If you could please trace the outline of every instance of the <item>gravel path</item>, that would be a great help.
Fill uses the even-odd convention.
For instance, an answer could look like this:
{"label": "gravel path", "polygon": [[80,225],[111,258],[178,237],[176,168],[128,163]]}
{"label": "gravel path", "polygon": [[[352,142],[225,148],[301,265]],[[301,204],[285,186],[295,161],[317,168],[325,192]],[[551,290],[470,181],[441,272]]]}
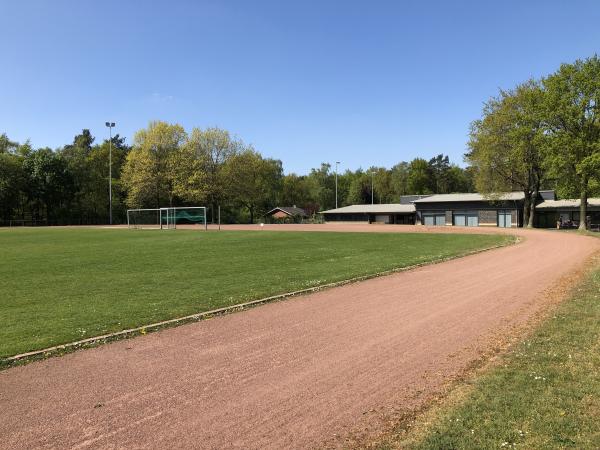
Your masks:
{"label": "gravel path", "polygon": [[[582,261],[600,248],[600,240],[568,233],[541,231],[511,230],[525,238],[521,244],[312,294],[75,353],[0,372],[0,447],[8,449],[55,448],[241,448],[272,449],[341,446],[349,435],[377,433],[394,416],[417,409],[439,392],[447,381],[459,375],[493,345],[495,339],[539,312],[547,300],[544,294],[562,276],[581,268]],[[424,231],[424,227],[327,225],[323,226],[266,226],[272,229],[296,229],[352,231]]]}

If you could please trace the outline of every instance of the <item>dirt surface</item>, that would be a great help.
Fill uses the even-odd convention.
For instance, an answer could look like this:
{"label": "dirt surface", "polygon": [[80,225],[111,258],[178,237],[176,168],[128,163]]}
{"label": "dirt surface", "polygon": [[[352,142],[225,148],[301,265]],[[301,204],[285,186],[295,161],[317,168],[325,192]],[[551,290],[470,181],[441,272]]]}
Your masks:
{"label": "dirt surface", "polygon": [[[305,448],[343,445],[349,436],[376,434],[391,418],[420,408],[494,344],[494,339],[529,319],[544,307],[548,291],[559,278],[581,268],[582,261],[600,248],[598,239],[563,232],[509,230],[525,239],[518,245],[324,291],[79,352],[0,372],[0,447],[10,449],[53,448]],[[349,225],[267,226],[263,229],[331,231],[427,231],[425,227]],[[503,230],[476,228],[477,232],[495,232]],[[441,227],[434,231],[458,231]]]}

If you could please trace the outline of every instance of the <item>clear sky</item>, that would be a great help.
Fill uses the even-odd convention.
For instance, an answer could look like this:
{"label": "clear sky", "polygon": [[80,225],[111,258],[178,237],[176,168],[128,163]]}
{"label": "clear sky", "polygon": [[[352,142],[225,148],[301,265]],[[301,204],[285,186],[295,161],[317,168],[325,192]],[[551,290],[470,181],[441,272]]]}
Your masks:
{"label": "clear sky", "polygon": [[285,172],[305,172],[323,162],[341,161],[340,170],[379,165],[390,167],[398,161],[444,153],[461,164],[470,122],[480,116],[483,102],[502,88],[555,71],[559,64],[595,54],[600,47],[600,4],[596,1],[346,1],[258,1],[0,0],[0,131],[21,142],[29,138],[34,146],[58,147],[70,142],[82,128],[89,128],[98,139],[106,138],[105,120],[116,121],[116,131],[132,142],[134,132],[156,119],[179,123],[186,128],[216,126],[225,128],[266,155],[283,160]]}

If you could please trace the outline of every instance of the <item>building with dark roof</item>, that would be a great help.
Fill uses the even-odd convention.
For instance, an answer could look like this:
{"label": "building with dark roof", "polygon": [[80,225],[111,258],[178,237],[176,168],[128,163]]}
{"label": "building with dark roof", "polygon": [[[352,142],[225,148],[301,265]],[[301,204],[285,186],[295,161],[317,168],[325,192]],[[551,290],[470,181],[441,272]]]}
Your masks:
{"label": "building with dark roof", "polygon": [[[557,222],[561,224],[570,224],[574,227],[578,225],[580,221],[580,205],[581,203],[579,199],[569,199],[559,200],[549,199],[544,201],[536,206],[536,227],[545,228],[552,228],[557,226]],[[600,226],[600,198],[589,198],[587,206],[587,215],[589,224],[592,228],[597,230]]]}
{"label": "building with dark roof", "polygon": [[520,227],[523,223],[522,216],[524,200],[524,192],[507,192],[489,196],[478,193],[444,194],[439,194],[416,200],[413,203],[416,209],[416,219],[415,223],[430,226],[469,226]]}
{"label": "building with dark roof", "polygon": [[264,217],[269,217],[276,220],[280,220],[284,221],[287,219],[295,221],[301,219],[308,217],[307,213],[304,209],[300,208],[295,206],[289,207],[276,207],[266,213]]}
{"label": "building with dark roof", "polygon": [[[478,193],[439,194],[423,196],[402,196],[398,204],[376,204],[354,205],[320,212],[326,222],[352,222],[398,224],[413,224],[431,226],[459,226],[474,227],[478,226],[499,227],[523,227],[524,192],[519,191],[486,195]],[[540,191],[536,204],[536,226],[543,228],[555,228],[558,222],[579,225],[579,200],[556,200],[554,190]],[[590,198],[588,202],[588,221],[598,229],[600,222],[600,199]]]}
{"label": "building with dark roof", "polygon": [[355,222],[372,223],[395,224],[415,224],[415,207],[413,203],[403,204],[364,204],[354,205],[323,211],[321,212],[326,222]]}

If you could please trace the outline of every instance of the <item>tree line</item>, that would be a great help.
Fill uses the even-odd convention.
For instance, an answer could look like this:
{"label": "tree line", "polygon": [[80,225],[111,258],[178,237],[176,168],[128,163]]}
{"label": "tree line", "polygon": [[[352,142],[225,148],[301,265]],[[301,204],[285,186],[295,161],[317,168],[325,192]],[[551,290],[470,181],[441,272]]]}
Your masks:
{"label": "tree line", "polygon": [[[112,138],[112,160],[113,218],[115,223],[124,223],[126,208],[154,208],[167,206],[208,205],[211,216],[220,206],[224,222],[254,222],[275,206],[300,206],[312,216],[321,210],[335,208],[336,174],[330,163],[323,163],[306,174],[284,174],[281,160],[263,157],[256,149],[219,128],[193,129],[188,133],[180,125],[157,121],[136,133],[131,147],[118,135]],[[0,219],[4,224],[22,221],[40,224],[100,224],[108,222],[108,184],[109,140],[97,143],[89,131],[84,129],[70,144],[55,150],[48,148],[33,149],[29,142],[22,144],[12,141],[4,133],[0,138]],[[473,191],[473,172],[450,162],[449,157],[441,154],[428,160],[417,157],[409,162],[401,162],[389,169],[382,167],[344,171],[337,174],[338,207],[359,203],[398,203],[400,195]]]}
{"label": "tree line", "polygon": [[[534,224],[535,204],[541,188],[555,188],[560,196],[581,198],[581,218],[587,216],[587,197],[600,194],[600,59],[593,57],[564,64],[554,73],[538,80],[532,79],[499,93],[484,104],[481,118],[472,121],[464,168],[450,162],[449,157],[441,154],[429,159],[418,158],[389,167],[371,167],[337,174],[330,163],[323,163],[306,174],[285,174],[280,160],[265,157],[252,146],[218,128],[195,128],[188,132],[181,125],[155,121],[136,133],[131,146],[119,135],[112,138],[113,216],[117,223],[124,221],[126,208],[198,205],[208,205],[212,213],[220,205],[226,222],[253,222],[274,206],[300,206],[312,214],[336,206],[336,176],[338,206],[361,203],[397,203],[401,195],[480,191],[492,198],[497,192],[520,190],[525,194],[524,222],[529,226]],[[0,136],[0,220],[3,224],[19,220],[44,224],[98,224],[108,222],[108,188],[109,140],[97,143],[88,130],[82,130],[71,143],[58,149],[43,148],[35,149],[27,142],[19,144],[4,134]]]}

